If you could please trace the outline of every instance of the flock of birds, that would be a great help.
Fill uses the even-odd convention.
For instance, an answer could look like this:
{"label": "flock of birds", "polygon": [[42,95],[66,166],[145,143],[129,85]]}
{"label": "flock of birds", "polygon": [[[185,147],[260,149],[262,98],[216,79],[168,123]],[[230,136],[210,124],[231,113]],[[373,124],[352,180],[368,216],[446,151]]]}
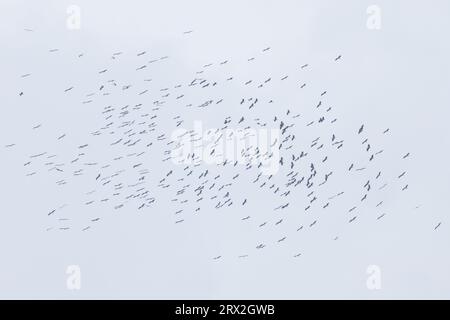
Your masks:
{"label": "flock of birds", "polygon": [[[69,203],[56,204],[43,214],[52,220],[46,231],[91,230],[113,211],[151,212],[159,202],[176,229],[200,213],[211,215],[226,211],[246,213],[235,218],[236,223],[249,224],[261,233],[252,246],[256,252],[289,241],[297,233],[312,230],[332,213],[346,224],[355,224],[364,213],[375,209],[374,222],[386,217],[383,197],[387,194],[408,192],[407,170],[402,170],[389,177],[382,167],[382,159],[386,151],[375,142],[389,138],[390,128],[381,128],[374,138],[369,137],[368,124],[357,124],[346,132],[338,132],[336,125],[339,119],[328,99],[330,92],[326,89],[307,91],[309,83],[297,79],[313,67],[303,62],[289,74],[252,78],[246,73],[232,75],[227,66],[233,63],[233,58],[204,64],[188,81],[162,86],[145,72],[155,64],[162,64],[169,56],[152,57],[150,52],[142,51],[133,54],[137,65],[124,67],[135,73],[134,84],[109,76],[115,66],[111,61],[108,67],[89,71],[99,77],[99,84],[88,92],[73,93],[79,90],[75,84],[67,86],[63,93],[67,103],[95,108],[100,122],[98,127],[85,131],[86,138],[76,146],[66,145],[63,150],[73,150],[62,155],[47,149],[31,155],[23,161],[24,174],[31,179],[39,175],[54,181],[59,189],[71,184],[87,188],[82,196],[86,200],[78,204],[84,208],[95,205],[103,208],[77,226],[70,224],[72,220],[60,214]],[[219,150],[221,141],[235,138],[229,134],[230,129],[241,132],[245,138],[248,129],[278,129],[279,135],[273,145],[276,149],[266,150],[259,145],[244,144],[237,151],[243,162],[224,157]],[[279,103],[273,86],[283,87],[285,83],[295,86],[296,94],[312,95],[313,104],[299,107],[294,104],[287,108]],[[189,126],[191,118],[214,124],[209,131],[217,139],[207,142],[194,130],[186,130],[183,137],[172,135],[180,128]],[[193,144],[219,160],[213,164],[205,164],[200,154],[193,151],[181,159],[177,155],[187,142]],[[244,63],[259,63],[273,49],[265,46],[256,56],[245,59]],[[60,132],[54,136],[55,149],[60,149],[71,132]],[[276,161],[279,170],[271,174],[263,174],[261,167],[268,161]],[[340,54],[328,60],[332,67],[338,67],[344,59]],[[407,150],[396,157],[399,163],[410,161],[411,155]],[[126,52],[111,53],[110,60],[117,64]],[[236,258],[248,258],[254,251],[248,251],[236,254]],[[251,204],[257,204],[264,201],[264,208],[250,209]],[[266,229],[275,234],[276,238],[264,237]],[[20,76],[31,80],[35,75],[28,73]],[[32,130],[40,130],[44,123],[34,125]],[[150,159],[158,163],[157,167],[148,165]],[[48,54],[58,54],[59,49],[51,49]],[[12,143],[4,147],[13,149],[19,147]],[[298,258],[303,253],[296,251],[291,255]],[[28,93],[20,90],[18,100]],[[224,259],[220,253],[213,260]],[[76,57],[81,60],[85,54],[80,54]],[[333,241],[340,238],[336,235],[332,235]],[[223,94],[229,90],[236,94]],[[280,230],[279,225],[289,225]],[[210,122],[209,115],[216,115]],[[263,70],[264,62],[258,67]]]}

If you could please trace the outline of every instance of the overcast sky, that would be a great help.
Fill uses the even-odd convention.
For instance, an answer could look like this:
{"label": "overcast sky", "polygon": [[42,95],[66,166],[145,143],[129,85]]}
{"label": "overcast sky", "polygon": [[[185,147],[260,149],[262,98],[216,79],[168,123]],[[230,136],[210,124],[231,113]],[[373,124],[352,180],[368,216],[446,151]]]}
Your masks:
{"label": "overcast sky", "polygon": [[[0,298],[91,298],[210,299],[219,298],[252,299],[355,298],[367,299],[396,298],[450,298],[450,272],[448,198],[450,187],[450,132],[448,128],[450,93],[450,47],[448,41],[450,4],[447,0],[425,1],[302,1],[234,1],[175,1],[34,1],[2,0],[0,4],[1,67],[0,189],[2,195],[0,205]],[[287,242],[257,251],[253,248],[262,238],[259,230],[244,226],[240,218],[251,214],[252,219],[273,214],[274,204],[251,185],[236,186],[235,192],[249,195],[249,207],[237,207],[219,214],[213,209],[175,226],[171,198],[159,189],[153,191],[160,201],[141,215],[133,206],[120,211],[104,206],[88,208],[83,203],[94,184],[81,178],[62,188],[45,168],[30,178],[24,164],[31,155],[43,152],[54,153],[69,161],[76,147],[91,140],[91,133],[104,124],[99,112],[108,104],[121,106],[142,101],[126,96],[113,96],[102,102],[96,96],[92,104],[83,104],[89,92],[98,90],[100,71],[108,67],[120,85],[131,84],[142,90],[146,89],[136,71],[142,61],[169,57],[145,70],[151,94],[162,88],[190,82],[206,64],[214,63],[207,76],[219,82],[229,76],[242,80],[289,75],[289,79],[264,93],[278,102],[275,106],[265,105],[254,111],[254,117],[272,117],[275,107],[308,116],[307,108],[317,102],[317,93],[327,89],[326,104],[332,107],[338,120],[336,129],[350,141],[363,122],[374,144],[386,150],[382,170],[395,176],[406,170],[409,188],[406,193],[394,188],[385,194],[382,220],[375,220],[379,211],[366,208],[352,226],[337,219],[351,203],[329,210],[316,227],[301,235],[287,232],[297,227],[286,222],[282,227],[288,235]],[[165,107],[160,126],[170,128],[176,115],[182,115],[189,131],[199,119],[206,128],[219,128],[227,115],[239,119],[238,107],[227,103],[252,95],[245,86],[232,85],[214,90],[215,98],[224,98],[221,108],[187,112],[175,104]],[[160,174],[174,168],[153,153],[145,161],[151,171]],[[80,290],[67,288],[68,266],[78,266],[81,273]],[[90,160],[107,161],[110,148],[99,139]],[[101,216],[103,221],[87,232],[80,232],[85,217]],[[301,196],[291,199],[290,214],[305,214]],[[79,226],[78,230],[56,231],[66,220]],[[342,179],[334,182],[336,187],[351,188],[356,181]],[[359,155],[346,145],[344,162]],[[67,205],[56,218],[47,216],[48,211]],[[196,93],[189,97],[193,103],[203,101],[204,96]],[[66,145],[57,144],[56,137],[67,134]],[[274,242],[281,233],[267,235],[264,241]],[[374,289],[367,282],[372,276],[381,287]],[[215,66],[227,59],[231,61],[224,70]],[[299,80],[311,85],[300,93]],[[310,64],[307,73],[299,73],[302,64]],[[251,252],[246,260],[236,258],[247,250]],[[390,127],[388,140],[379,134]],[[145,60],[139,60],[137,53],[147,51]],[[400,161],[408,151],[411,155],[407,163]],[[120,58],[110,59],[116,52],[123,52]],[[343,58],[337,63],[333,60],[340,54]],[[70,95],[63,92],[73,85]],[[256,56],[254,65],[247,61]],[[302,257],[292,258],[297,251]],[[261,50],[271,48],[265,55]]]}

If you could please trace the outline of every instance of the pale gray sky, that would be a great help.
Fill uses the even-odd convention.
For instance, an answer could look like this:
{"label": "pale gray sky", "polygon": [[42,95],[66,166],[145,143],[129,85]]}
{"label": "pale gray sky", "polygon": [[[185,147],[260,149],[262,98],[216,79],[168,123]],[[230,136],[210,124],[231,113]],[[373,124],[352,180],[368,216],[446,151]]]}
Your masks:
{"label": "pale gray sky", "polygon": [[[181,1],[31,1],[3,0],[0,4],[2,70],[0,75],[2,122],[0,132],[2,166],[0,170],[0,253],[0,298],[94,298],[207,299],[222,298],[249,299],[358,298],[362,299],[399,298],[450,298],[450,240],[447,199],[450,190],[448,110],[450,74],[449,1],[294,1]],[[200,119],[207,128],[220,128],[228,115],[236,122],[241,115],[239,99],[258,96],[262,102],[272,98],[276,103],[258,105],[247,118],[271,119],[274,114],[284,115],[286,109],[309,120],[321,91],[328,90],[323,102],[339,120],[333,129],[346,143],[342,153],[327,164],[332,168],[360,160],[360,142],[356,132],[362,123],[374,149],[385,149],[379,164],[391,185],[371,202],[384,201],[381,209],[373,205],[358,209],[358,219],[349,225],[351,194],[341,205],[305,214],[306,191],[291,195],[288,200],[273,197],[254,184],[242,182],[233,187],[236,204],[220,211],[205,207],[197,214],[183,212],[184,223],[175,224],[173,193],[155,186],[167,171],[184,169],[162,159],[164,148],[153,148],[144,161],[153,178],[150,191],[159,201],[141,212],[134,204],[115,211],[114,206],[99,204],[100,194],[90,198],[86,193],[97,188],[94,169],[84,176],[67,175],[67,185],[57,186],[58,176],[43,160],[32,160],[29,156],[43,152],[57,155],[55,162],[68,163],[82,150],[76,147],[89,142],[86,161],[105,163],[125,150],[112,151],[110,137],[90,135],[107,123],[100,111],[109,105],[120,107],[142,103],[151,106],[169,86],[172,99],[159,111],[158,130],[170,135],[177,115],[181,115],[188,130]],[[329,191],[360,190],[366,180],[341,176],[333,177]],[[220,83],[206,92],[184,87],[197,75]],[[99,86],[114,78],[120,87],[131,83],[131,91],[118,91],[110,96],[100,96]],[[68,289],[66,269],[71,265],[80,266],[81,286],[79,290]],[[67,28],[68,9],[72,4],[80,8],[80,29]],[[380,29],[368,29],[368,7],[380,9]],[[224,102],[205,109],[186,109],[185,104],[222,98]],[[372,290],[367,285],[369,265],[379,270],[379,290]],[[272,76],[273,86],[261,90],[243,84],[248,80],[261,81]],[[312,132],[296,131],[297,140],[307,144],[326,130]],[[409,190],[402,192],[397,176],[405,171]],[[138,72],[135,68],[164,56],[169,56]],[[272,209],[287,200],[291,204],[283,213]],[[87,231],[81,231],[93,217],[102,218]],[[262,231],[257,224],[270,220],[268,231]],[[243,195],[249,196],[248,207],[240,206]],[[131,183],[136,176],[124,174],[124,181]],[[284,216],[285,220],[277,229],[273,222]],[[268,245],[262,250],[254,249],[261,241]],[[98,200],[92,207],[84,204],[92,198]],[[92,103],[82,104],[93,91]],[[301,222],[306,227],[300,232],[295,231]],[[187,95],[176,102],[172,96]],[[54,215],[46,216],[53,208],[58,208]],[[251,215],[248,224],[240,218]],[[412,154],[407,160],[401,157],[408,152]],[[285,234],[287,241],[276,243]],[[234,82],[224,85],[231,75]],[[112,53],[123,52],[113,60]],[[249,253],[244,260],[236,256]],[[390,127],[389,136],[381,133]],[[137,95],[147,88],[149,94]],[[69,225],[71,230],[58,230]],[[316,219],[317,226],[308,227]],[[105,76],[98,73],[107,68]],[[308,83],[304,90],[298,85]],[[202,67],[212,62],[210,69]]]}

